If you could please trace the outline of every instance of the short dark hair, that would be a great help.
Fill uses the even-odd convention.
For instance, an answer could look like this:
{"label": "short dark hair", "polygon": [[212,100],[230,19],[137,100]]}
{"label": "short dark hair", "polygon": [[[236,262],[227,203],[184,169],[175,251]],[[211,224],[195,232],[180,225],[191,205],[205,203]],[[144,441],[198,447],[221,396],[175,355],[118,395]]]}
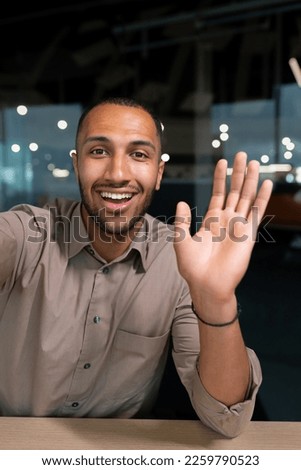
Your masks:
{"label": "short dark hair", "polygon": [[125,97],[108,97],[110,98],[105,98],[94,103],[85,108],[80,117],[78,122],[76,134],[76,147],[77,149],[78,136],[83,122],[85,118],[89,113],[93,109],[98,106],[106,104],[111,104],[130,107],[138,108],[142,109],[148,113],[154,121],[159,138],[161,147],[162,147],[163,143],[163,126],[160,120],[152,110],[145,105],[139,102],[134,99]]}

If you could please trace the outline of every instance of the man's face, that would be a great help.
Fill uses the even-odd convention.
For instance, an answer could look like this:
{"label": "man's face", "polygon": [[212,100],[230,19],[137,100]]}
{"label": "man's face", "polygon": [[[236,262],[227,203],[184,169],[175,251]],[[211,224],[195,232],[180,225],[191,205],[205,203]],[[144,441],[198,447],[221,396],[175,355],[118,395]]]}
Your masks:
{"label": "man's face", "polygon": [[86,215],[97,217],[97,225],[107,234],[126,235],[146,212],[151,202],[154,191],[159,189],[165,164],[160,161],[161,147],[155,124],[151,116],[143,109],[112,104],[102,104],[91,110],[84,120],[78,138],[77,147],[78,155],[73,157],[74,167],[78,180],[84,208]]}

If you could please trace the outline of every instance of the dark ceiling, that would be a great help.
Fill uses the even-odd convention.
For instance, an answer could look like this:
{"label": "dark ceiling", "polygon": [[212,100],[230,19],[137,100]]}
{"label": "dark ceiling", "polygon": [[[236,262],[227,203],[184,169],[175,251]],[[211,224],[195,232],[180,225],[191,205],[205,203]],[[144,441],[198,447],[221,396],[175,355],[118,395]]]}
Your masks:
{"label": "dark ceiling", "polygon": [[14,4],[6,5],[6,13],[0,19],[1,60],[0,67],[0,102],[2,106],[13,105],[21,101],[26,104],[82,102],[84,105],[103,96],[113,94],[132,95],[157,103],[165,113],[172,112],[180,103],[183,110],[196,86],[196,44],[203,50],[210,50],[214,99],[224,101],[267,95],[277,81],[289,81],[293,79],[286,62],[290,55],[301,56],[301,1],[256,0],[220,1],[215,0],[178,2],[172,1],[124,0],[90,1],[62,0],[58,1],[45,1],[38,6],[25,2],[16,8]]}

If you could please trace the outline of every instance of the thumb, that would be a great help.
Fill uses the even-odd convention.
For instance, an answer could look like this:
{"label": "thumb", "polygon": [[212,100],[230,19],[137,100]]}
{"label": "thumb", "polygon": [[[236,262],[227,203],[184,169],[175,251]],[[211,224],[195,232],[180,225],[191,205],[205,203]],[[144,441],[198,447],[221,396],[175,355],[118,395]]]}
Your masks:
{"label": "thumb", "polygon": [[174,224],[175,228],[175,236],[174,240],[175,244],[191,238],[190,232],[191,220],[191,211],[189,205],[185,202],[182,201],[177,204],[175,220]]}

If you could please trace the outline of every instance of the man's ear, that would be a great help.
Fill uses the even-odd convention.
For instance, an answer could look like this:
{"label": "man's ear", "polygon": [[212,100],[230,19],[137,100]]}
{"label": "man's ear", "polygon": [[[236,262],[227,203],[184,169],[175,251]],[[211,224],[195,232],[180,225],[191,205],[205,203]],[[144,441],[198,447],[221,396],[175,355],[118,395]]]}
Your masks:
{"label": "man's ear", "polygon": [[70,156],[72,159],[73,167],[75,174],[75,175],[78,181],[78,156],[76,151],[75,150],[71,150],[70,152]]}
{"label": "man's ear", "polygon": [[165,162],[164,161],[160,161],[158,171],[156,184],[155,189],[158,191],[160,188],[163,175],[165,166]]}

